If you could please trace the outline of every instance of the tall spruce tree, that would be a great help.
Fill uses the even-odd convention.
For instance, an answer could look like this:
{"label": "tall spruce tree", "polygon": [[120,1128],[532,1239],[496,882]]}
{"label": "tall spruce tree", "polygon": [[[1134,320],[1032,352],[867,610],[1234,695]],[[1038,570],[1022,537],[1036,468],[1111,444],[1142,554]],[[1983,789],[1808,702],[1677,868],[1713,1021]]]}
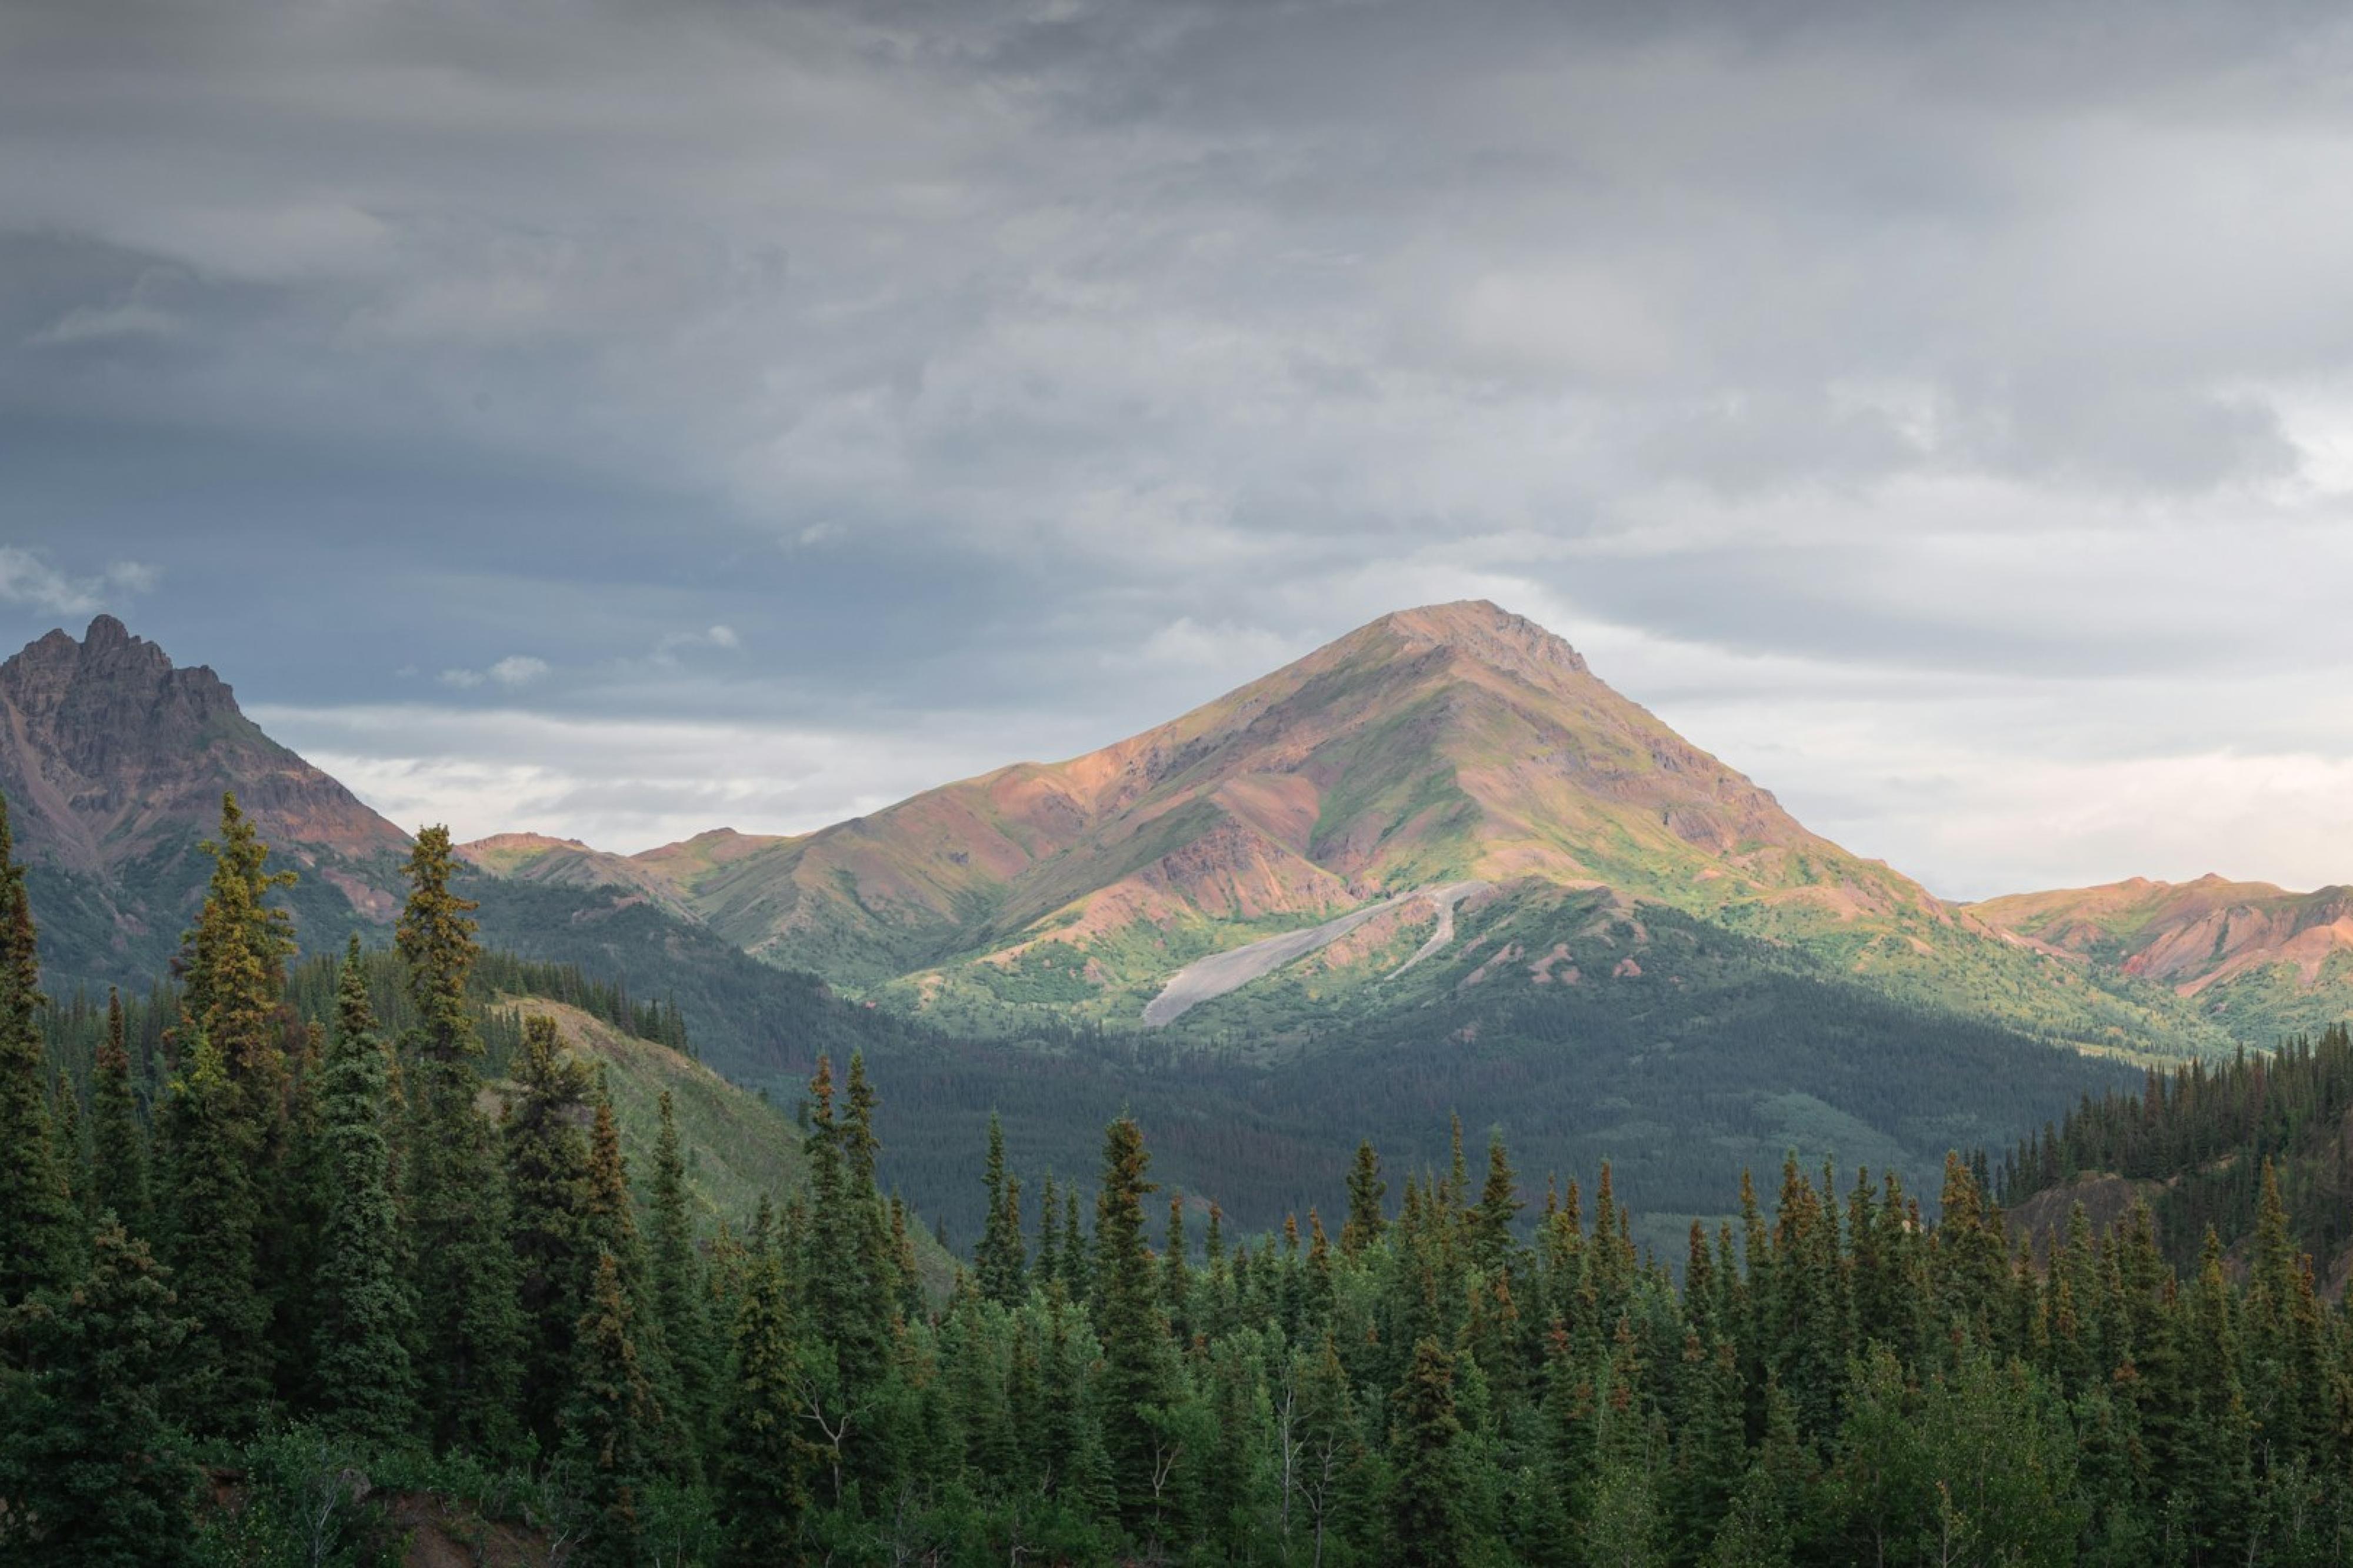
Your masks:
{"label": "tall spruce tree", "polygon": [[1157,1188],[1147,1177],[1149,1160],[1140,1129],[1132,1118],[1120,1117],[1107,1127],[1095,1229],[1096,1321],[1104,1349],[1097,1387],[1102,1431],[1122,1520],[1132,1531],[1148,1537],[1163,1525],[1173,1455],[1166,1412],[1174,1390],[1171,1348],[1152,1256],[1145,1242],[1144,1198]]}
{"label": "tall spruce tree", "polygon": [[139,1112],[125,1037],[125,1017],[120,993],[111,989],[105,1037],[95,1056],[91,1085],[92,1179],[97,1205],[100,1212],[113,1212],[131,1235],[152,1236],[149,1151]]}
{"label": "tall spruce tree", "polygon": [[321,1245],[313,1351],[316,1387],[322,1421],[333,1429],[376,1443],[395,1443],[415,1433],[418,1417],[415,1374],[406,1347],[415,1326],[416,1305],[403,1270],[399,1210],[392,1186],[390,1064],[369,1000],[357,935],[352,937],[339,973],[335,1026],[322,1075],[320,1105],[328,1204]]}
{"label": "tall spruce tree", "polygon": [[186,1065],[169,1088],[164,1127],[172,1157],[168,1185],[170,1256],[182,1303],[196,1318],[199,1331],[190,1342],[182,1408],[193,1429],[212,1435],[243,1435],[259,1426],[268,1410],[272,1391],[269,1301],[259,1288],[261,1205],[255,1188],[251,1148],[226,1061],[198,1024],[183,1042]]}
{"label": "tall spruce tree", "polygon": [[993,1110],[989,1117],[984,1181],[987,1202],[983,1234],[974,1254],[977,1289],[986,1299],[1009,1308],[1018,1302],[1026,1292],[1026,1261],[1020,1218],[1019,1183],[1007,1173],[1002,1123]]}
{"label": "tall spruce tree", "polygon": [[231,792],[223,794],[218,834],[200,846],[215,863],[196,922],[183,940],[182,1031],[199,1028],[223,1062],[227,1085],[227,1128],[248,1164],[258,1205],[254,1236],[255,1276],[272,1319],[267,1336],[274,1387],[283,1395],[297,1398],[309,1381],[309,1324],[316,1310],[308,1295],[317,1271],[315,1251],[323,1191],[317,1164],[314,1084],[301,1076],[310,1039],[283,1001],[286,960],[295,952],[291,916],[269,901],[273,893],[296,882],[294,872],[269,867],[269,850]]}
{"label": "tall spruce tree", "polygon": [[709,1311],[709,1294],[702,1258],[697,1251],[683,1157],[671,1094],[665,1089],[659,1098],[659,1123],[649,1203],[651,1300],[677,1375],[681,1420],[694,1434],[699,1446],[708,1441],[721,1369]]}
{"label": "tall spruce tree", "polygon": [[1369,1139],[1358,1144],[1347,1185],[1348,1209],[1342,1234],[1342,1251],[1353,1258],[1381,1239],[1387,1226],[1383,1206],[1388,1184],[1382,1180],[1378,1157]]}
{"label": "tall spruce tree", "polygon": [[587,1307],[598,1249],[591,1226],[587,1143],[581,1130],[589,1082],[586,1067],[563,1047],[553,1018],[534,1015],[525,1019],[522,1046],[513,1070],[519,1093],[508,1109],[503,1127],[508,1194],[508,1240],[517,1272],[517,1302],[523,1328],[518,1415],[543,1445],[552,1445],[573,1372],[573,1335]]}
{"label": "tall spruce tree", "polygon": [[1063,1222],[1060,1251],[1066,1289],[1072,1299],[1087,1299],[1092,1294],[1092,1270],[1081,1224],[1081,1204],[1077,1183],[1073,1181],[1065,1191]]}
{"label": "tall spruce tree", "polygon": [[95,1229],[99,1215],[92,1179],[90,1140],[77,1087],[69,1075],[58,1074],[52,1086],[51,1107],[52,1145],[55,1156],[65,1174],[68,1197],[77,1209],[77,1237]]}
{"label": "tall spruce tree", "polygon": [[478,953],[470,903],[450,889],[458,869],[446,826],[421,829],[406,868],[412,889],[396,931],[418,1021],[408,1045],[417,1068],[406,1170],[420,1309],[427,1415],[435,1440],[443,1445],[460,1442],[489,1455],[509,1452],[520,1431],[515,1415],[522,1337],[514,1259],[508,1247],[505,1184],[491,1126],[477,1109],[480,1042],[468,1005],[467,983]]}
{"label": "tall spruce tree", "polygon": [[595,1080],[586,1179],[586,1237],[590,1247],[614,1260],[629,1311],[631,1338],[638,1365],[648,1389],[643,1440],[648,1456],[664,1474],[681,1480],[700,1479],[700,1462],[691,1428],[679,1417],[683,1408],[680,1376],[656,1306],[644,1244],[636,1225],[636,1207],[605,1070],[600,1063]]}
{"label": "tall spruce tree", "polygon": [[878,1184],[878,1163],[881,1143],[874,1126],[880,1100],[865,1068],[862,1052],[852,1052],[846,1089],[846,1112],[839,1130],[845,1156],[846,1195],[851,1205],[860,1266],[856,1275],[860,1308],[874,1329],[872,1373],[879,1380],[887,1358],[901,1281],[901,1257],[891,1235],[887,1205]]}
{"label": "tall spruce tree", "polygon": [[806,1142],[810,1175],[807,1226],[798,1247],[801,1292],[812,1352],[807,1417],[828,1448],[828,1489],[836,1502],[851,1485],[863,1486],[868,1496],[882,1480],[889,1458],[880,1436],[892,1351],[897,1264],[881,1201],[874,1188],[873,1099],[860,1059],[853,1056],[846,1115],[837,1115],[829,1060],[820,1056],[810,1086],[810,1131]]}
{"label": "tall spruce tree", "polygon": [[718,1456],[716,1484],[718,1511],[723,1530],[722,1560],[732,1568],[763,1568],[800,1561],[802,1523],[810,1500],[807,1479],[813,1455],[803,1432],[802,1373],[784,1269],[773,1248],[763,1246],[749,1258],[733,1331],[733,1368],[723,1425],[728,1436]]}
{"label": "tall spruce tree", "polygon": [[22,868],[14,858],[5,799],[0,801],[0,1309],[21,1300],[36,1289],[64,1285],[77,1269],[82,1221],[73,1204],[63,1152],[57,1146],[48,1101],[46,1049],[37,1017],[41,1002],[37,939]]}
{"label": "tall spruce tree", "polygon": [[1472,1264],[1492,1276],[1503,1272],[1509,1264],[1514,1248],[1512,1226],[1524,1205],[1516,1195],[1516,1184],[1501,1131],[1491,1132],[1488,1149],[1488,1168],[1480,1200],[1465,1215],[1466,1242]]}
{"label": "tall spruce tree", "polygon": [[569,1395],[563,1415],[564,1453],[595,1515],[577,1561],[605,1568],[634,1568],[643,1561],[643,1510],[654,1410],[631,1334],[632,1309],[617,1260],[608,1250],[596,1255],[584,1315],[575,1326]]}
{"label": "tall spruce tree", "polygon": [[268,902],[270,892],[295,883],[294,872],[268,868],[269,850],[230,792],[223,794],[219,836],[201,845],[215,864],[197,922],[184,942],[182,1009],[185,1018],[201,1026],[221,1056],[235,1090],[235,1118],[262,1167],[273,1166],[282,1156],[289,1064],[285,1046],[289,1020],[280,1009],[287,958],[295,951],[290,915]]}
{"label": "tall spruce tree", "polygon": [[1453,1361],[1434,1338],[1425,1337],[1415,1345],[1408,1375],[1394,1395],[1395,1415],[1389,1446],[1395,1479],[1390,1500],[1390,1560],[1405,1568],[1444,1568],[1463,1562],[1469,1547],[1461,1512],[1463,1480],[1461,1449],[1462,1428],[1457,1412]]}

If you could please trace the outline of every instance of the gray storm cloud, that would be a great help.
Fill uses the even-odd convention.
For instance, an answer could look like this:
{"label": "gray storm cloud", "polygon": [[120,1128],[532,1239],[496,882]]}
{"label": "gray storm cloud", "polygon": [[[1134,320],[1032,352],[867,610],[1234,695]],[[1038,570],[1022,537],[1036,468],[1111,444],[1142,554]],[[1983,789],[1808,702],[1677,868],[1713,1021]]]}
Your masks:
{"label": "gray storm cloud", "polygon": [[[276,700],[290,738],[470,820],[637,839],[723,808],[748,826],[808,826],[918,776],[1098,744],[1397,605],[1481,591],[1589,646],[1602,674],[1775,787],[1814,826],[1955,890],[2210,868],[2297,881],[2352,875],[2339,789],[2353,738],[2327,697],[2326,636],[2353,572],[2353,38],[2324,6],[2128,5],[18,4],[0,16],[0,534],[14,583],[64,584]],[[810,781],[764,793],[582,757],[660,721],[737,726],[744,756],[806,744]],[[565,734],[562,754],[535,760],[468,716],[518,702]],[[0,621],[31,636],[67,588],[0,595]],[[240,588],[276,606],[259,621],[222,607]]]}

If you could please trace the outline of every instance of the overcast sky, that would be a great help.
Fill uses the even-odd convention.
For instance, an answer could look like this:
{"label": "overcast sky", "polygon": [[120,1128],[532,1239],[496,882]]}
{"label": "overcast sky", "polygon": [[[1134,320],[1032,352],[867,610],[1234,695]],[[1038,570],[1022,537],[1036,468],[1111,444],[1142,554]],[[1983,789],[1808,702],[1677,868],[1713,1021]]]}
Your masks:
{"label": "overcast sky", "polygon": [[1483,595],[1562,632],[1608,680],[1778,794],[1810,826],[1954,895],[2210,869],[2303,886],[2353,879],[2353,38],[2342,5],[1548,4],[581,3],[577,0],[12,0],[0,10],[0,631],[12,643],[108,608],[185,661],[215,665],[264,724],[401,821],[541,829],[631,850],[711,826],[803,829],[1015,757],[1068,755],[1160,721],[1392,607]]}

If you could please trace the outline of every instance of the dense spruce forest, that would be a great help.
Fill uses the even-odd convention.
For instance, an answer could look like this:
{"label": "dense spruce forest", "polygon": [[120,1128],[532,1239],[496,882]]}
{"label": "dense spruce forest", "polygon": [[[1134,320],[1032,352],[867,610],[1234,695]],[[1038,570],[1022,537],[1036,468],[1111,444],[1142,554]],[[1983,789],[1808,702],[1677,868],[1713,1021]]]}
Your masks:
{"label": "dense spruce forest", "polygon": [[[910,1214],[878,1187],[877,1094],[861,1061],[818,1062],[807,1091],[807,1185],[708,1228],[684,1201],[686,1152],[668,1119],[650,1169],[628,1170],[599,1079],[530,1015],[486,1040],[485,969],[442,829],[417,837],[394,965],[359,953],[296,964],[264,845],[228,803],[207,896],[170,985],[132,1005],[43,1010],[28,889],[0,836],[0,1561],[66,1564],[397,1563],[421,1532],[508,1542],[534,1561],[592,1563],[1834,1564],[2343,1563],[2353,1545],[2353,1321],[2319,1300],[2274,1165],[2343,1093],[2347,1038],[2155,1086],[2138,1113],[2095,1104],[2005,1163],[2014,1190],[2080,1168],[2239,1158],[2253,1197],[2244,1268],[2228,1272],[2212,1233],[2186,1275],[2168,1265],[2146,1205],[2100,1234],[2079,1214],[2043,1268],[2011,1237],[1971,1162],[1948,1159],[1933,1226],[1898,1178],[1784,1169],[1770,1207],[1744,1178],[1735,1225],[1693,1229],[1676,1270],[1637,1251],[1609,1167],[1529,1201],[1502,1139],[1391,1181],[1367,1141],[1342,1193],[1254,1238],[1228,1234],[1220,1210],[1157,1189],[1139,1122],[1113,1120],[1092,1185],[1023,1183],[989,1123],[980,1241],[944,1294],[919,1283]],[[515,971],[499,987],[561,989],[657,1038],[676,1018],[567,973]],[[482,1089],[494,1044],[512,1089],[492,1121]]]}
{"label": "dense spruce forest", "polygon": [[2001,1192],[2012,1203],[2063,1189],[2088,1176],[2146,1184],[2168,1254],[2186,1268],[2210,1227],[2234,1243],[2257,1232],[2270,1185],[2277,1185],[2293,1236],[2325,1264],[2353,1246],[2353,1141],[2346,1120],[2353,1110],[2353,1034],[2338,1023],[2317,1037],[2292,1037],[2275,1053],[2246,1054],[2219,1067],[2195,1062],[2168,1074],[2148,1070],[2141,1092],[2087,1099],[2059,1123],[2023,1142],[2002,1162]]}

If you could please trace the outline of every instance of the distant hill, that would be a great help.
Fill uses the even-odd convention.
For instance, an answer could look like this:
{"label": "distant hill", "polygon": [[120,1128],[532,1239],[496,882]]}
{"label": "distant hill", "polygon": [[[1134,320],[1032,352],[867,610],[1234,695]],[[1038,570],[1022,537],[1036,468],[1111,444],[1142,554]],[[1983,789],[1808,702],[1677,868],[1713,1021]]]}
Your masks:
{"label": "distant hill", "polygon": [[2242,1044],[2268,1050],[2290,1034],[2311,1034],[2353,1017],[2353,888],[2336,886],[2299,894],[2263,882],[2235,882],[2210,874],[2189,883],[2175,884],[2141,879],[2088,888],[2007,896],[1967,906],[1968,912],[2025,948],[2073,963],[2091,976],[2121,975],[2167,987],[2207,1022]]}

